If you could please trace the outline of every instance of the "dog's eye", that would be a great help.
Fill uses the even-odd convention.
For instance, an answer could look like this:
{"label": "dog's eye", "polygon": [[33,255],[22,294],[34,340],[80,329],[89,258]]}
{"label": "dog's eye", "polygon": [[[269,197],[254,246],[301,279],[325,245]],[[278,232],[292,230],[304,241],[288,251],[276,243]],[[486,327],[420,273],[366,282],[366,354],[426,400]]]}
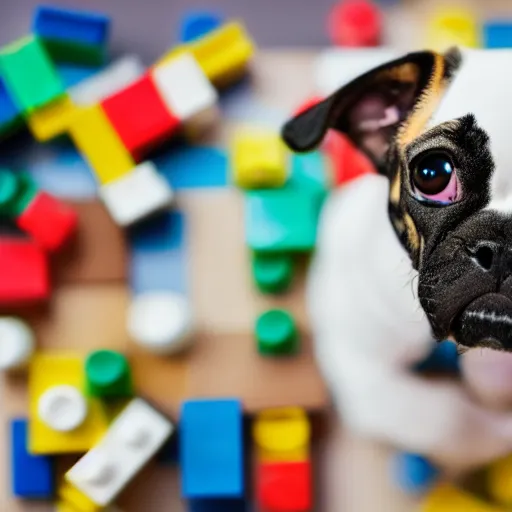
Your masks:
{"label": "dog's eye", "polygon": [[419,157],[411,164],[411,177],[414,194],[419,199],[444,204],[449,204],[454,202],[458,199],[460,187],[458,181],[456,170],[451,160],[446,154],[440,153],[432,153]]}

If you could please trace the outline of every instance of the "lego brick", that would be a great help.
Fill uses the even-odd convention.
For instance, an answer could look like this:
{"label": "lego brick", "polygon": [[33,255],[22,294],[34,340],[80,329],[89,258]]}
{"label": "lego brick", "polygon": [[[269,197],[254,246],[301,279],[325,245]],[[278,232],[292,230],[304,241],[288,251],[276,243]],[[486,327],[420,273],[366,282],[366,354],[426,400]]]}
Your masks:
{"label": "lego brick", "polygon": [[211,499],[206,498],[202,499],[197,499],[189,500],[187,504],[187,512],[247,512],[250,508],[245,499],[241,498],[221,499]]}
{"label": "lego brick", "polygon": [[40,454],[76,453],[88,451],[105,432],[108,426],[100,402],[96,400],[84,397],[87,404],[87,416],[83,422],[78,428],[68,431],[59,431],[49,427],[39,416],[39,405],[40,399],[47,391],[56,386],[68,386],[74,388],[80,393],[85,387],[85,376],[82,357],[57,353],[37,353],[33,358],[30,365],[29,380],[28,386],[29,390],[30,436],[29,444],[31,453]]}
{"label": "lego brick", "polygon": [[296,462],[264,463],[259,464],[256,469],[256,499],[259,506],[264,510],[270,510],[273,512],[306,512],[312,509],[313,496],[312,473],[311,465],[310,461]]}
{"label": "lego brick", "polygon": [[47,257],[41,248],[31,240],[17,238],[4,237],[0,239],[0,304],[16,304],[43,300],[49,296],[50,289]]}
{"label": "lego brick", "polygon": [[183,123],[197,122],[201,116],[210,116],[210,112],[214,110],[218,97],[217,93],[202,70],[192,53],[184,53],[161,64],[156,65],[152,71],[152,78],[162,98],[170,112]]}
{"label": "lego brick", "polygon": [[451,7],[449,8],[442,8],[436,11],[434,16],[427,23],[427,46],[432,49],[440,51],[444,51],[452,46],[477,47],[481,46],[481,38],[479,26],[479,22],[475,14],[470,9]]}
{"label": "lego brick", "polygon": [[190,51],[195,57],[209,80],[218,87],[227,86],[240,78],[245,74],[248,64],[254,53],[254,45],[242,24],[238,22],[232,22],[223,25],[201,38],[168,53],[160,62],[168,60],[185,51]]}
{"label": "lego brick", "polygon": [[103,349],[95,351],[88,355],[85,364],[86,382],[86,388],[89,395],[94,397],[105,398],[115,398],[128,397],[133,395],[133,386],[130,367],[128,361],[124,355],[116,351]]}
{"label": "lego brick", "polygon": [[488,469],[486,477],[487,483],[486,491],[487,491],[494,501],[505,507],[512,507],[512,489],[510,483],[512,480],[512,456],[509,456],[492,463]]}
{"label": "lego brick", "polygon": [[173,195],[172,191],[163,177],[159,175],[155,165],[151,162],[145,162],[136,166],[128,173],[115,180],[103,185],[100,189],[100,196],[116,223],[122,226],[126,226],[138,221],[170,205]]}
{"label": "lego brick", "polygon": [[150,76],[146,74],[142,77],[124,89],[105,99],[101,104],[104,111],[126,147],[138,162],[151,150],[177,132],[180,122],[167,107],[161,97]]}
{"label": "lego brick", "polygon": [[15,219],[23,213],[34,200],[38,192],[36,185],[26,173],[14,173],[6,169],[0,169],[0,212],[7,217]]}
{"label": "lego brick", "polygon": [[59,487],[58,492],[60,500],[60,508],[58,508],[58,512],[100,512],[105,509],[92,501],[83,493],[69,482],[64,480]]}
{"label": "lego brick", "polygon": [[99,102],[112,95],[122,90],[138,79],[144,74],[145,68],[138,56],[134,55],[127,55],[118,59],[111,64],[97,72],[89,78],[84,80],[70,88],[68,92],[73,101],[76,105],[89,106]]}
{"label": "lego brick", "polygon": [[241,403],[236,400],[226,400],[193,400],[183,403],[182,408],[180,430],[180,456],[182,472],[182,495],[187,498],[241,498],[244,492],[243,432]]}
{"label": "lego brick", "polygon": [[288,161],[286,148],[278,133],[268,130],[251,128],[253,129],[238,130],[233,139],[232,154],[233,181],[238,187],[246,189],[269,188],[279,188],[285,184],[288,174]]}
{"label": "lego brick", "polygon": [[223,19],[217,12],[209,11],[193,10],[185,13],[180,20],[180,35],[179,40],[182,42],[190,42],[201,38],[219,27],[223,23]]}
{"label": "lego brick", "polygon": [[421,512],[505,512],[505,509],[486,503],[478,498],[471,495],[448,484],[440,484],[428,493],[423,502],[420,508]]}
{"label": "lego brick", "polygon": [[28,421],[25,419],[13,419],[10,423],[11,468],[12,492],[15,496],[22,498],[41,499],[48,499],[52,498],[55,492],[55,473],[54,460],[50,457],[33,455],[29,452],[27,447],[28,433]]}
{"label": "lego brick", "polygon": [[289,255],[281,254],[267,254],[253,253],[251,256],[251,264],[253,281],[260,291],[264,293],[283,293],[288,289],[292,281],[294,270],[293,258]]}
{"label": "lego brick", "polygon": [[30,130],[36,140],[44,142],[52,139],[65,133],[69,127],[75,112],[75,106],[68,95],[64,95],[37,109],[31,112],[28,116],[27,122]]}
{"label": "lego brick", "polygon": [[508,48],[512,47],[512,21],[508,20],[488,20],[483,25],[483,47],[491,49],[494,48]]}
{"label": "lego brick", "polygon": [[15,370],[25,367],[33,353],[35,345],[35,337],[33,331],[26,322],[18,318],[12,317],[0,317],[0,338],[2,341],[0,344],[0,371],[4,370]]}
{"label": "lego brick", "polygon": [[111,424],[108,430],[99,442],[66,473],[66,479],[95,503],[102,506],[108,505],[159,449],[172,433],[173,429],[172,423],[143,400],[139,399],[133,399]]}
{"label": "lego brick", "polygon": [[440,474],[439,470],[423,456],[410,453],[398,453],[393,456],[392,464],[393,480],[403,492],[410,494],[422,494],[432,488]]}
{"label": "lego brick", "polygon": [[79,65],[67,63],[61,63],[56,65],[57,72],[66,90],[72,88],[78,84],[91,78],[102,71],[102,68],[98,66]]}
{"label": "lego brick", "polygon": [[70,127],[70,135],[75,144],[87,160],[100,184],[106,184],[115,181],[128,173],[136,164],[125,147],[100,105],[93,105],[79,110],[73,118]]}
{"label": "lego brick", "polygon": [[39,192],[22,213],[17,217],[16,222],[19,228],[23,230],[28,234],[40,245],[46,250],[53,251],[62,247],[70,238],[75,232],[77,228],[77,215],[70,206],[58,200],[52,196],[44,192]]}
{"label": "lego brick", "polygon": [[328,32],[331,40],[334,45],[346,47],[370,47],[379,45],[382,37],[382,25],[383,23],[381,10],[379,6],[371,1],[363,0],[346,0],[337,3],[332,9],[328,18]]}
{"label": "lego brick", "polygon": [[14,102],[6,86],[4,79],[0,75],[0,134],[8,131],[13,126],[20,124],[23,122],[20,110]]}
{"label": "lego brick", "polygon": [[304,154],[294,154],[291,158],[291,171],[289,181],[289,185],[311,191],[312,193],[319,194],[320,199],[324,199],[330,187],[330,177],[328,172],[326,159],[320,151],[314,151]]}
{"label": "lego brick", "polygon": [[7,86],[17,105],[25,112],[29,112],[48,103],[64,94],[63,85],[38,37],[26,37],[0,50],[0,68],[3,72]]}
{"label": "lego brick", "polygon": [[309,459],[309,448],[311,436],[311,427],[307,416],[304,410],[298,407],[283,407],[263,410],[256,415],[252,431],[257,450],[257,459],[259,463],[270,462],[301,462]]}
{"label": "lego brick", "polygon": [[440,343],[436,343],[433,347],[432,352],[428,355],[426,359],[415,366],[414,370],[421,372],[442,373],[454,375],[458,375],[460,372],[460,357],[455,343],[451,341],[447,340]]}
{"label": "lego brick", "polygon": [[317,223],[320,206],[318,199],[306,190],[264,190],[247,192],[245,199],[245,226],[246,242],[251,250],[263,252],[302,252],[311,250],[315,247]]}
{"label": "lego brick", "polygon": [[257,318],[255,326],[255,336],[257,343],[258,352],[262,355],[268,355],[273,356],[292,355],[298,352],[299,346],[299,337],[296,324],[291,314],[284,310],[272,309],[263,313]]}

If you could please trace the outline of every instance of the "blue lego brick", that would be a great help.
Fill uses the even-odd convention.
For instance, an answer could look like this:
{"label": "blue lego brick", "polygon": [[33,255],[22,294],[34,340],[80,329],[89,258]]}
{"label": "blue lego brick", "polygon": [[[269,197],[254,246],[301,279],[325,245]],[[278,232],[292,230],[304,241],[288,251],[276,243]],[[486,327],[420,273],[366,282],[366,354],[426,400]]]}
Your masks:
{"label": "blue lego brick", "polygon": [[213,147],[181,145],[154,157],[154,162],[162,175],[163,175],[175,190],[187,189],[206,188],[225,187],[228,183],[228,159],[225,151]]}
{"label": "blue lego brick", "polygon": [[219,27],[223,22],[223,18],[217,13],[210,11],[189,11],[182,16],[180,27],[180,42],[189,42],[200,38]]}
{"label": "blue lego brick", "polygon": [[39,499],[47,499],[52,498],[55,493],[55,474],[54,461],[51,457],[45,456],[35,456],[29,453],[27,448],[28,422],[26,419],[15,419],[11,421],[11,460],[12,468],[11,472],[12,484],[12,491],[14,495],[22,498]]}
{"label": "blue lego brick", "polygon": [[104,46],[108,39],[110,28],[110,18],[103,14],[69,9],[55,6],[40,5],[37,9],[33,21],[32,31],[44,39],[55,40],[63,40],[70,41],[88,46]]}
{"label": "blue lego brick", "polygon": [[483,40],[485,48],[508,48],[512,47],[512,20],[496,20],[484,23],[483,30]]}
{"label": "blue lego brick", "polygon": [[399,453],[394,455],[392,462],[392,472],[394,480],[401,490],[408,494],[421,494],[429,490],[436,481],[441,472],[423,456],[410,453]]}
{"label": "blue lego brick", "polygon": [[59,63],[56,67],[57,72],[65,88],[67,89],[97,74],[103,68],[100,66],[84,66],[67,63]]}
{"label": "blue lego brick", "polygon": [[21,112],[15,104],[12,99],[7,89],[4,81],[2,77],[0,77],[0,131],[2,131],[2,127],[14,123],[18,120],[21,120]]}
{"label": "blue lego brick", "polygon": [[435,345],[432,351],[425,360],[416,365],[415,370],[421,372],[429,372],[444,373],[456,375],[460,373],[460,362],[456,344],[447,340]]}
{"label": "blue lego brick", "polygon": [[201,499],[189,500],[187,504],[187,512],[248,512],[249,508],[245,500],[243,499]]}
{"label": "blue lego brick", "polygon": [[182,406],[180,429],[180,463],[182,471],[182,495],[187,499],[206,498],[243,498],[244,492],[244,457],[242,408],[240,402],[234,399],[225,399],[221,400],[196,400],[186,401]]}

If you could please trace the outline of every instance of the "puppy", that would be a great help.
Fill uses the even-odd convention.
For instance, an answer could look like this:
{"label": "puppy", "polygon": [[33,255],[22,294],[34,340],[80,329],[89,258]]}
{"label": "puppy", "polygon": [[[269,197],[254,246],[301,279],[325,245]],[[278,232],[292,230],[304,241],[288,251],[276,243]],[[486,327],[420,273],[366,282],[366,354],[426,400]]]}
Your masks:
{"label": "puppy", "polygon": [[374,69],[346,85],[325,100],[284,124],[282,135],[290,149],[301,152],[316,148],[330,128],[346,134],[375,164],[380,174],[364,176],[333,192],[322,213],[317,249],[309,276],[307,299],[315,338],[317,358],[345,423],[360,433],[389,441],[407,450],[427,455],[441,465],[463,470],[512,452],[512,414],[491,410],[477,404],[458,383],[428,381],[412,374],[408,369],[428,354],[433,339],[451,338],[462,347],[485,347],[512,352],[512,85],[512,51],[456,50],[441,54],[428,51],[412,53]]}

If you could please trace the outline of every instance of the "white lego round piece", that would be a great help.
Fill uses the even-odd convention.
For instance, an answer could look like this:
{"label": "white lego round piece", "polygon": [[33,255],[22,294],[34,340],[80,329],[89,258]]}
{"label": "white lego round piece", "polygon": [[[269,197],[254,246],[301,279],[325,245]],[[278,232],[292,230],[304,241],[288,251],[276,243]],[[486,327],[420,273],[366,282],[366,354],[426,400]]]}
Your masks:
{"label": "white lego round piece", "polygon": [[81,469],[81,480],[91,485],[98,486],[107,486],[112,479],[115,473],[115,467],[112,461],[109,461],[105,455],[98,451],[90,452],[86,458],[85,457]]}
{"label": "white lego round piece", "polygon": [[8,370],[22,367],[29,359],[33,352],[35,343],[34,335],[27,323],[20,319],[12,317],[4,317],[0,319],[0,370]]}
{"label": "white lego round piece", "polygon": [[134,341],[152,352],[159,354],[171,354],[183,349],[189,344],[192,332],[192,315],[189,302],[183,296],[170,292],[148,292],[134,298],[129,308],[127,324],[129,332]]}
{"label": "white lego round piece", "polygon": [[58,385],[50,388],[40,396],[38,403],[38,413],[41,420],[54,430],[65,432],[71,431],[82,425],[87,416],[87,403],[82,393],[75,387],[68,385]]}

